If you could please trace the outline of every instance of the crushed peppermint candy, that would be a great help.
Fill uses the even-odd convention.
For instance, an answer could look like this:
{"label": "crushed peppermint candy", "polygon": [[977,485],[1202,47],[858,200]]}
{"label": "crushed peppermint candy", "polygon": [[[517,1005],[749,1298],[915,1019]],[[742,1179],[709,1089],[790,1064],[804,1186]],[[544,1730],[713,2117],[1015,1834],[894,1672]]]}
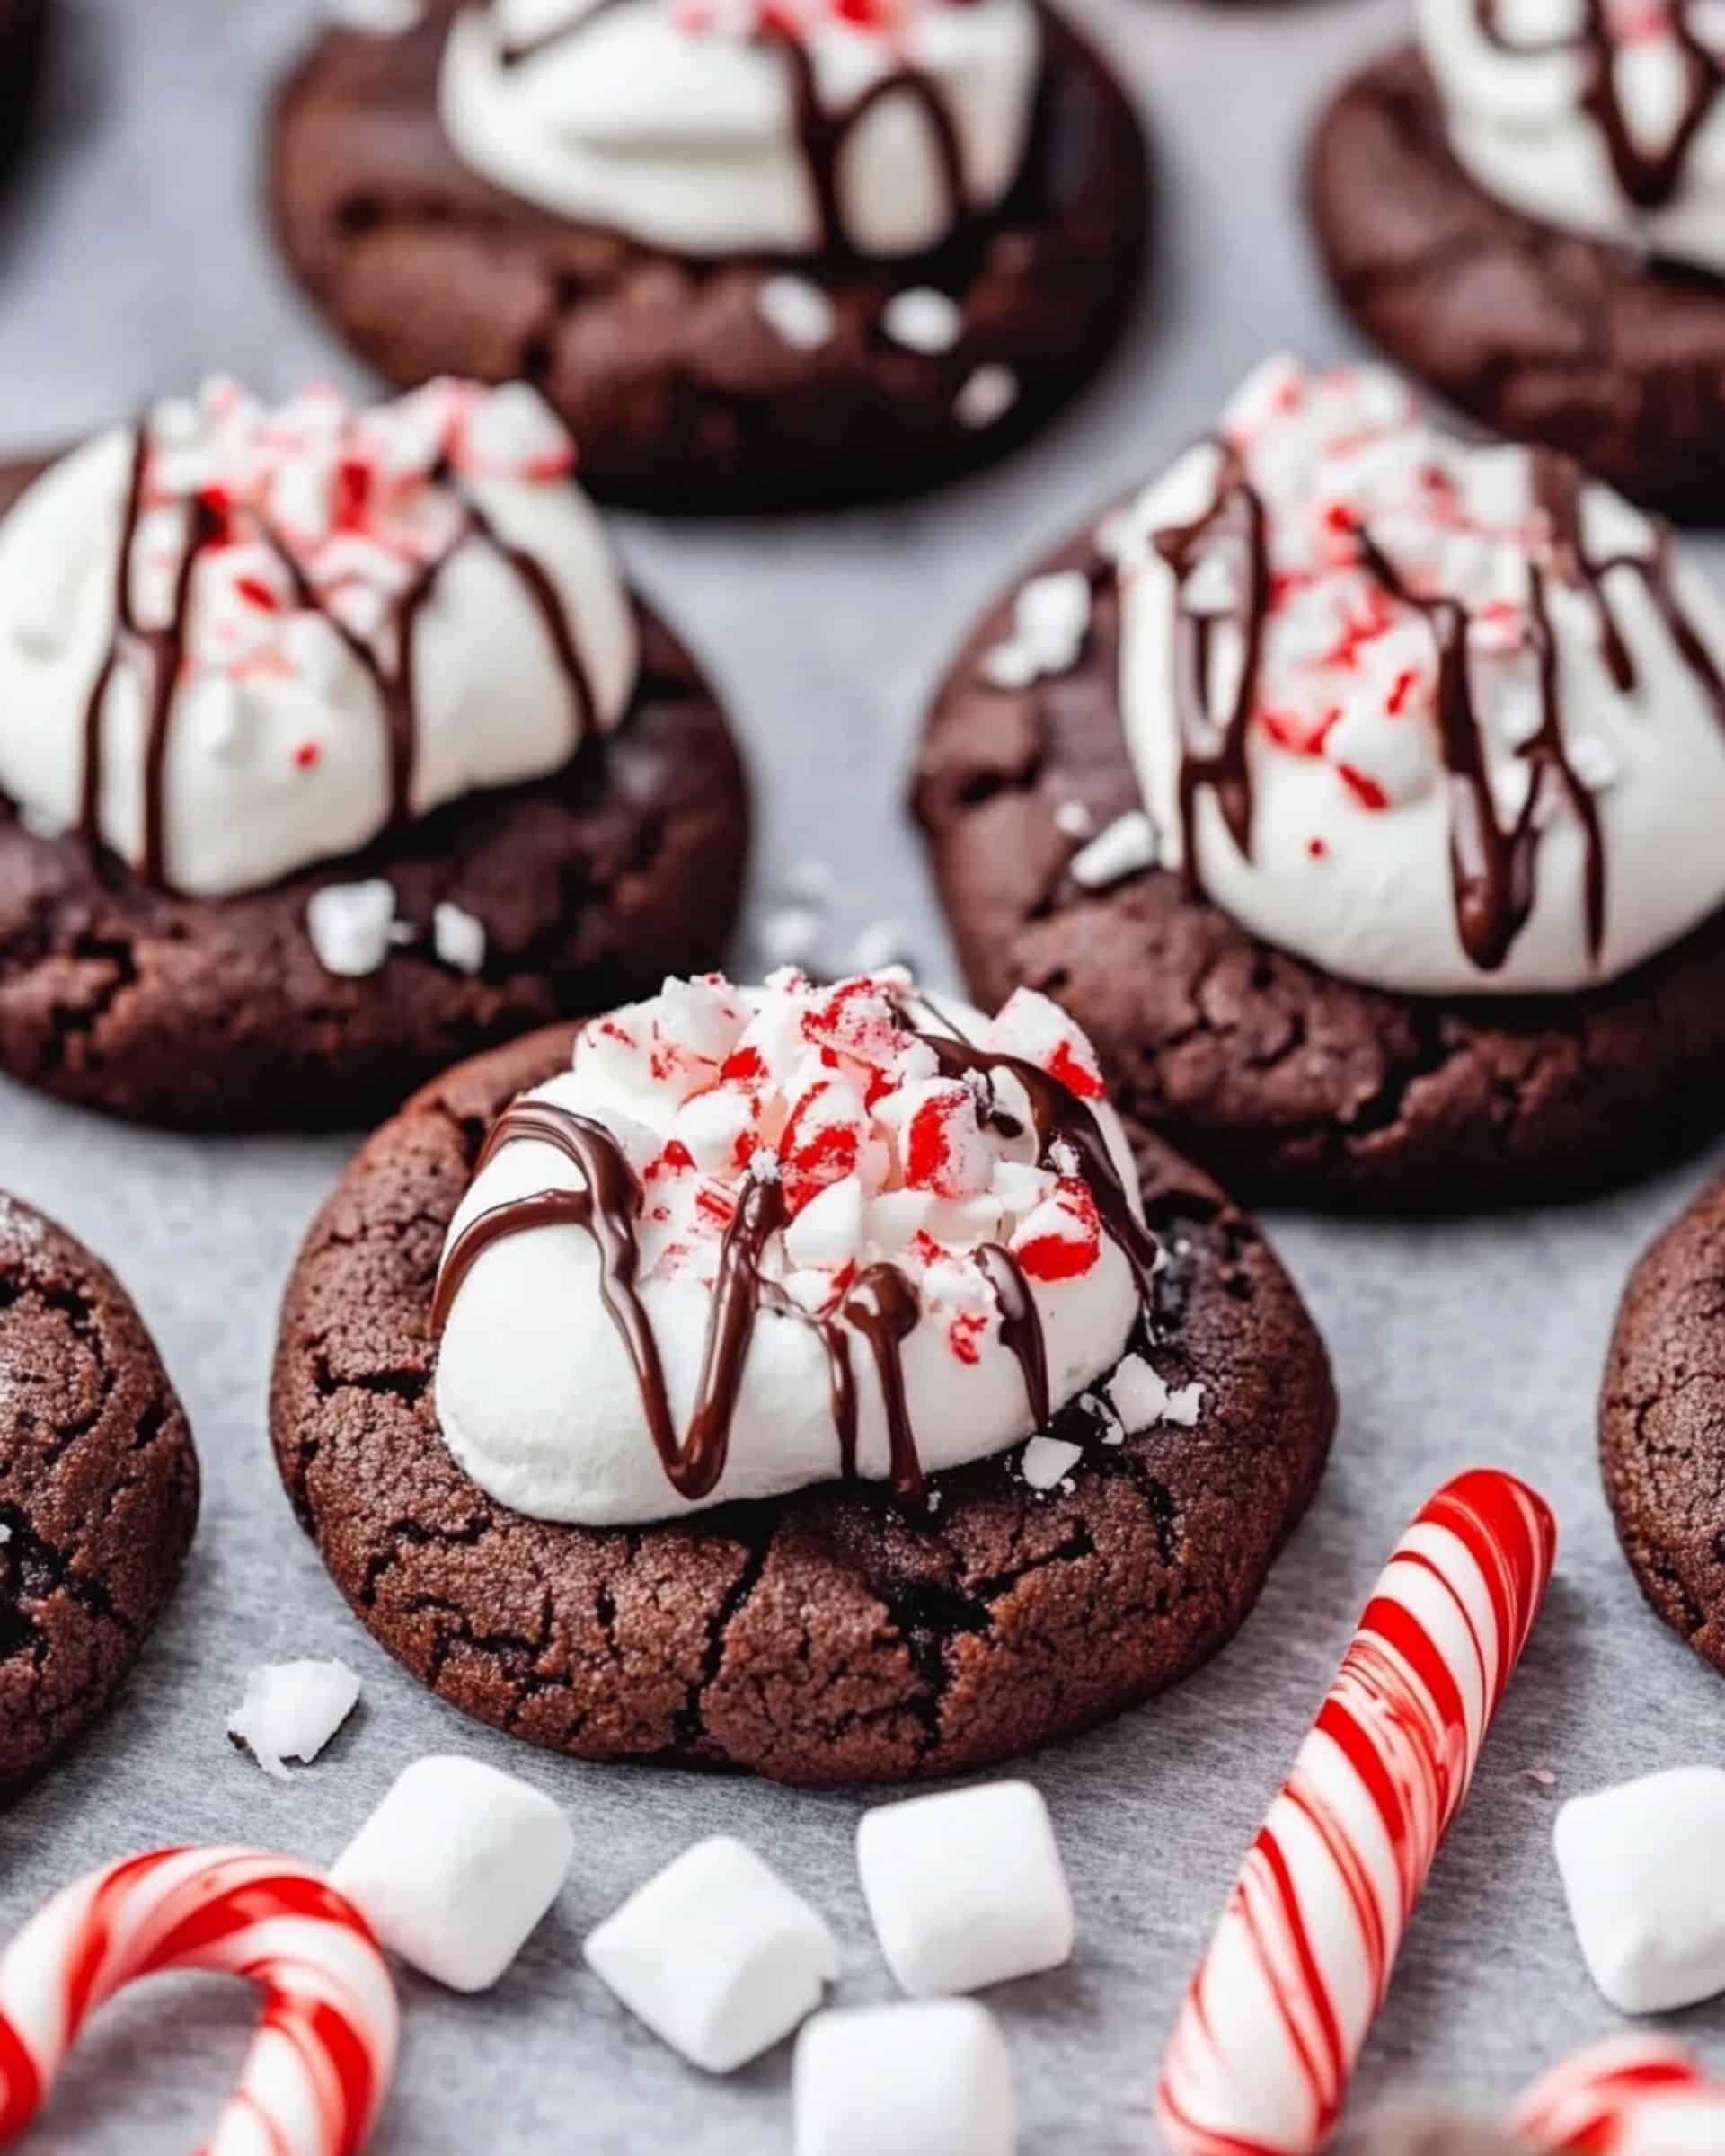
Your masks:
{"label": "crushed peppermint candy", "polygon": [[983,678],[992,686],[1006,690],[1022,689],[1039,678],[1065,674],[1077,664],[1089,632],[1094,599],[1090,580],[1081,570],[1051,572],[1028,580],[1014,600],[1013,634],[984,653],[980,663]]}
{"label": "crushed peppermint candy", "polygon": [[325,971],[341,978],[362,978],[381,970],[394,944],[396,899],[393,886],[384,878],[323,887],[313,895],[306,908],[306,930],[314,953]]}
{"label": "crushed peppermint candy", "polygon": [[1087,844],[1069,862],[1069,874],[1083,889],[1104,889],[1155,867],[1159,856],[1155,827],[1148,815],[1140,809],[1123,814]]}
{"label": "crushed peppermint candy", "polygon": [[1131,1355],[1122,1361],[1109,1385],[1110,1401],[1128,1431],[1143,1431],[1165,1424],[1189,1428],[1197,1427],[1206,1387],[1198,1382],[1172,1390],[1143,1356]]}
{"label": "crushed peppermint candy", "polygon": [[830,342],[836,327],[836,313],[829,296],[808,279],[787,274],[777,274],[763,279],[756,295],[756,309],[765,323],[783,343],[796,350],[812,351]]}
{"label": "crushed peppermint candy", "polygon": [[268,1775],[284,1781],[291,1778],[286,1762],[291,1758],[307,1765],[315,1760],[351,1713],[361,1692],[359,1678],[340,1660],[303,1659],[256,1668],[249,1674],[243,1701],[229,1720],[226,1733],[237,1747],[247,1751]]}
{"label": "crushed peppermint candy", "polygon": [[[783,968],[762,994],[745,996],[719,976],[667,983],[659,997],[589,1022],[577,1040],[574,1074],[620,1101],[645,1085],[675,1104],[659,1138],[637,1124],[618,1134],[641,1181],[641,1278],[716,1280],[724,1239],[747,1183],[776,1180],[783,1195],[783,1231],[773,1244],[773,1277],[798,1306],[822,1318],[840,1309],[862,1270],[885,1261],[903,1270],[960,1364],[973,1365],[1003,1321],[984,1246],[1003,1246],[1033,1285],[1083,1279],[1101,1261],[1104,1236],[1095,1199],[1074,1156],[1043,1166],[1026,1089],[1008,1062],[972,1082],[943,1074],[936,1050],[915,1030],[923,1011],[907,972],[894,968],[821,987],[793,968]],[[1103,1084],[1092,1045],[1059,1008],[1023,987],[976,1037],[978,1049],[1036,1066],[1084,1100],[1100,1100]]]}
{"label": "crushed peppermint candy", "polygon": [[962,308],[949,295],[925,286],[898,293],[888,301],[881,314],[881,330],[889,340],[907,349],[932,357],[953,350],[962,336],[964,325]]}
{"label": "crushed peppermint candy", "polygon": [[1021,1459],[1021,1471],[1025,1483],[1035,1491],[1045,1492],[1063,1484],[1068,1488],[1067,1477],[1083,1458],[1083,1448],[1078,1445],[1038,1435],[1028,1441]]}
{"label": "crushed peppermint candy", "polygon": [[997,424],[1012,411],[1020,399],[1020,385],[1016,376],[1006,367],[991,363],[978,367],[962,385],[953,404],[953,414],[960,425],[970,430],[982,431]]}
{"label": "crushed peppermint candy", "polygon": [[438,960],[454,970],[472,976],[483,970],[489,941],[484,925],[477,917],[452,902],[438,902],[433,912],[432,946]]}

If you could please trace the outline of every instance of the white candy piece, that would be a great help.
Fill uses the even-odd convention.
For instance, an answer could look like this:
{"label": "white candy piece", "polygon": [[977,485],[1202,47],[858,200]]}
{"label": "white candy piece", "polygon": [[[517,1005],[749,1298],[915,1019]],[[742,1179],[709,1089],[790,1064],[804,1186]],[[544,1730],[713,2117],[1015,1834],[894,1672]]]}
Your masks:
{"label": "white candy piece", "polygon": [[882,313],[881,327],[888,339],[906,349],[927,355],[936,355],[953,349],[963,332],[963,311],[951,296],[932,287],[919,287],[898,293],[887,302]]}
{"label": "white candy piece", "polygon": [[879,1807],[865,1813],[858,1828],[858,1861],[863,1891],[888,1966],[902,1988],[919,1999],[962,1993],[1059,1966],[1071,1957],[1075,1934],[1075,1911],[1048,1809],[1039,1791],[1023,1781],[1005,1781]]}
{"label": "white candy piece", "polygon": [[1135,1355],[1125,1357],[1109,1384],[1110,1402],[1128,1428],[1140,1432],[1167,1422],[1185,1428],[1197,1426],[1205,1390],[1200,1382],[1172,1389],[1144,1357]]}
{"label": "white candy piece", "polygon": [[1565,1803],[1555,1822],[1554,1845],[1573,1923],[1591,1975],[1608,2002],[1626,2014],[1673,2011],[1725,1992],[1725,1872],[1719,1857],[1725,1842],[1725,1771],[1698,1766],[1659,1773]]}
{"label": "white candy piece", "polygon": [[477,917],[450,902],[440,902],[435,906],[433,917],[433,947],[438,959],[452,969],[469,976],[476,976],[483,968],[487,949],[487,934],[482,923]]}
{"label": "white candy piece", "polygon": [[654,2034],[691,2063],[715,2075],[731,2072],[785,2037],[817,2007],[839,1969],[836,1946],[825,1921],[743,1842],[721,1835],[697,1843],[640,1888],[585,1941],[584,1958],[604,1983]]}
{"label": "white candy piece", "polygon": [[276,1780],[289,1780],[288,1757],[308,1764],[315,1759],[354,1709],[361,1687],[357,1674],[340,1660],[302,1659],[253,1669],[248,1676],[243,1700],[226,1725],[228,1735],[249,1751],[260,1767]]}
{"label": "white candy piece", "polygon": [[756,304],[762,318],[785,345],[799,350],[816,350],[828,342],[834,334],[836,316],[828,295],[805,278],[783,274],[770,277],[760,285]]}
{"label": "white candy piece", "polygon": [[479,1993],[497,1984],[555,1899],[567,1876],[574,1848],[573,1830],[560,1807],[524,1782],[473,1759],[436,1754],[418,1761],[404,1771],[332,1868],[331,1883],[365,1915],[384,1945],[424,1974],[458,1992]]}
{"label": "white candy piece", "polygon": [[809,2021],[798,2041],[793,2067],[794,2156],[1014,2156],[1018,2141],[1017,2102],[1011,2057],[998,2024],[987,2009],[961,1999],[822,2012]]}
{"label": "white candy piece", "polygon": [[1155,827],[1142,809],[1123,814],[1094,837],[1074,858],[1068,867],[1074,881],[1084,889],[1102,889],[1155,866],[1158,855]]}
{"label": "white candy piece", "polygon": [[953,412],[960,426],[980,431],[998,423],[1014,408],[1021,391],[1015,375],[1004,366],[990,364],[979,367],[966,381],[954,402]]}
{"label": "white candy piece", "polygon": [[1021,1471],[1025,1483],[1035,1491],[1045,1492],[1060,1484],[1083,1458],[1083,1449],[1080,1445],[1039,1434],[1029,1440],[1022,1455]]}
{"label": "white candy piece", "polygon": [[375,879],[355,883],[327,885],[314,893],[307,904],[306,930],[317,959],[326,972],[341,978],[363,978],[379,970],[390,954],[396,897],[387,879]]}

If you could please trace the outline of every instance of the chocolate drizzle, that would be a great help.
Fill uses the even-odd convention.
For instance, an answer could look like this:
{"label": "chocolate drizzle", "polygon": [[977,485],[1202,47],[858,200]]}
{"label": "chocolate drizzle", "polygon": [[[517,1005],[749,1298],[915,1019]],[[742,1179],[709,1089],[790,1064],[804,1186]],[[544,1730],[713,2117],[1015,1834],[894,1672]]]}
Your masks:
{"label": "chocolate drizzle", "polygon": [[1619,88],[1616,69],[1618,42],[1610,27],[1608,0],[1583,0],[1583,19],[1576,31],[1544,40],[1519,43],[1508,35],[1503,24],[1503,0],[1474,0],[1475,17],[1482,36],[1499,51],[1516,57],[1536,58],[1575,53],[1585,61],[1585,74],[1578,105],[1598,124],[1619,189],[1633,206],[1646,211],[1671,205],[1686,185],[1691,154],[1725,91],[1725,63],[1695,34],[1690,21],[1693,0],[1662,0],[1685,73],[1684,98],[1677,122],[1664,149],[1649,149],[1631,128]]}
{"label": "chocolate drizzle", "polygon": [[[638,1184],[615,1140],[602,1125],[552,1103],[526,1100],[506,1109],[491,1129],[474,1168],[476,1179],[507,1145],[529,1141],[551,1144],[580,1172],[584,1188],[544,1190],[488,1208],[467,1224],[445,1252],[433,1298],[432,1330],[440,1338],[464,1285],[482,1255],[498,1242],[544,1227],[575,1227],[591,1236],[598,1251],[603,1303],[632,1362],[649,1431],[668,1481],[689,1502],[709,1498],[721,1480],[749,1350],[761,1311],[807,1327],[820,1339],[828,1365],[831,1409],[843,1477],[857,1475],[858,1415],[850,1335],[867,1343],[880,1382],[888,1427],[890,1489],[902,1502],[921,1497],[924,1480],[903,1367],[903,1345],[923,1317],[922,1299],[909,1277],[889,1262],[867,1267],[850,1285],[836,1312],[821,1317],[806,1310],[761,1269],[767,1242],[784,1222],[783,1189],[774,1177],[752,1175],[744,1181],[721,1244],[695,1403],[686,1436],[677,1434],[655,1332],[639,1294]],[[1104,1229],[1131,1263],[1146,1304],[1159,1255],[1154,1238],[1137,1220],[1095,1117],[1083,1101],[1038,1067],[947,1036],[923,1035],[948,1075],[1011,1069],[1031,1098],[1041,1159],[1070,1174],[1074,1162],[1092,1190]],[[1003,1341],[1020,1363],[1035,1427],[1045,1427],[1051,1411],[1046,1345],[1029,1281],[1010,1251],[985,1244],[977,1259],[1000,1304]]]}
{"label": "chocolate drizzle", "polygon": [[[79,834],[93,847],[102,841],[101,811],[105,773],[105,717],[109,694],[121,664],[139,664],[147,675],[147,715],[145,737],[143,843],[137,870],[146,883],[167,884],[166,782],[176,701],[183,686],[196,575],[201,561],[230,539],[231,512],[213,492],[199,493],[186,504],[186,531],[167,623],[151,630],[139,625],[133,594],[136,543],[148,501],[149,424],[146,417],[137,425],[117,553],[114,631],[95,676],[84,714]],[[544,628],[577,713],[577,739],[592,731],[597,715],[594,692],[563,603],[543,564],[502,537],[445,463],[428,476],[459,494],[463,520],[446,552],[426,563],[396,601],[381,641],[394,654],[389,664],[323,601],[297,559],[263,517],[248,514],[246,528],[270,549],[291,583],[296,609],[324,619],[374,683],[386,725],[390,781],[389,822],[397,825],[411,818],[420,733],[414,634],[420,615],[438,596],[445,573],[465,545],[476,542],[488,547],[515,575]]]}
{"label": "chocolate drizzle", "polygon": [[[946,198],[947,223],[956,232],[969,217],[961,135],[955,114],[938,83],[924,71],[902,59],[843,106],[831,108],[823,102],[813,59],[803,40],[790,27],[770,22],[756,33],[757,41],[783,54],[788,76],[798,146],[826,251],[842,256],[859,254],[843,206],[843,172],[847,149],[863,123],[882,106],[898,99],[914,107],[925,122]],[[568,19],[518,44],[500,43],[499,57],[502,66],[512,70],[580,37],[625,0],[596,0],[573,11]]]}
{"label": "chocolate drizzle", "polygon": [[[1474,694],[1469,649],[1473,617],[1460,601],[1412,588],[1364,526],[1355,528],[1358,561],[1398,603],[1421,614],[1430,626],[1438,654],[1437,723],[1450,797],[1450,862],[1457,932],[1467,958],[1484,973],[1501,968],[1533,913],[1548,789],[1561,791],[1581,828],[1586,855],[1582,897],[1588,947],[1596,963],[1604,947],[1607,913],[1607,859],[1598,805],[1571,762],[1565,734],[1551,605],[1551,579],[1587,595],[1596,611],[1606,665],[1619,692],[1632,694],[1640,678],[1606,580],[1616,570],[1638,575],[1683,658],[1725,724],[1725,677],[1685,613],[1673,584],[1671,535],[1658,526],[1652,553],[1590,557],[1581,535],[1585,476],[1574,463],[1549,450],[1531,450],[1534,500],[1548,526],[1552,569],[1530,564],[1529,633],[1538,666],[1540,727],[1516,752],[1531,767],[1526,793],[1513,813],[1502,814],[1491,783],[1487,736]],[[1201,896],[1197,825],[1199,797],[1211,790],[1241,855],[1252,858],[1252,791],[1248,747],[1252,720],[1261,707],[1264,643],[1271,600],[1265,509],[1236,452],[1225,448],[1216,505],[1202,518],[1156,535],[1180,589],[1173,692],[1180,745],[1179,793],[1185,883],[1192,896]],[[1217,543],[1233,548],[1241,568],[1231,616],[1198,614],[1184,601],[1188,579]],[[1244,645],[1239,682],[1225,713],[1213,710],[1211,665],[1216,623],[1230,617]]]}

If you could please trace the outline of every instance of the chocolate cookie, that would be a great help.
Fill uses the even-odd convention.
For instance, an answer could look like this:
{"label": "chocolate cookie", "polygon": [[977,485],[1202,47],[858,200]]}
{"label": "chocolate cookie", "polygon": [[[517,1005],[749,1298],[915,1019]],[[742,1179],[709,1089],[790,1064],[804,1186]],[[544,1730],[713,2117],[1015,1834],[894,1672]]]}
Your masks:
{"label": "chocolate cookie", "polygon": [[[409,384],[441,372],[535,383],[565,416],[581,446],[583,482],[600,498],[665,511],[756,510],[904,495],[986,462],[1029,436],[1090,378],[1123,330],[1140,278],[1149,211],[1146,143],[1125,94],[1093,52],[1052,14],[1044,19],[1048,64],[1028,160],[1003,210],[936,256],[886,266],[835,255],[812,261],[694,260],[562,220],[489,185],[458,160],[438,120],[438,69],[456,0],[431,0],[420,26],[394,40],[330,31],[287,85],[276,114],[268,183],[281,241],[295,270],[354,346],[390,380]],[[959,303],[963,323],[950,349],[917,349],[886,334],[881,316],[895,294],[929,286]],[[763,287],[786,271],[818,287],[832,309],[831,333],[810,350],[774,329]]]}
{"label": "chocolate cookie", "polygon": [[1455,1207],[1572,1193],[1623,1178],[1685,1145],[1717,1119],[1718,1086],[1725,1069],[1725,1000],[1717,992],[1725,918],[1716,916],[1678,946],[1614,984],[1564,998],[1483,998],[1464,1003],[1380,993],[1347,983],[1261,942],[1165,870],[1141,871],[1104,889],[1081,888],[1070,873],[1080,830],[1102,829],[1142,803],[1120,729],[1118,588],[1086,534],[1040,566],[1090,573],[1096,596],[1085,644],[1072,670],[1019,690],[990,685],[979,659],[1008,634],[1014,596],[995,608],[969,640],[935,703],[921,754],[914,797],[967,977],[978,1002],[992,1008],[1022,983],[1056,997],[1097,1044],[1123,1113],[1158,1129],[1243,1195],[1376,1207]]}
{"label": "chocolate cookie", "polygon": [[[1207,1180],[1147,1136],[1138,1148],[1148,1218],[1170,1255],[1154,1285],[1155,1361],[1172,1384],[1201,1372],[1207,1390],[1198,1427],[1132,1433],[1116,1448],[1089,1446],[1069,1485],[1039,1500],[1000,1458],[939,1477],[939,1511],[914,1523],[872,1486],[836,1485],[656,1527],[606,1531],[548,1524],[504,1510],[467,1478],[440,1439],[432,1401],[432,1298],[444,1239],[492,1118],[515,1095],[567,1064],[572,1034],[559,1028],[467,1064],[415,1097],[367,1146],[314,1224],[287,1291],[271,1401],[276,1456],[297,1514],[362,1622],[420,1679],[462,1710],[540,1745],[579,1755],[742,1769],[795,1782],[912,1779],[977,1768],[1092,1725],[1188,1675],[1232,1638],[1316,1486],[1336,1412],[1326,1356],[1292,1286],[1257,1231]],[[1069,1408],[1053,1427],[1080,1442],[1097,1435],[1084,1411]]]}
{"label": "chocolate cookie", "polygon": [[60,1227],[0,1194],[0,1803],[14,1795],[52,1763],[106,1708],[135,1663],[178,1579],[199,1514],[199,1473],[184,1413],[135,1308],[112,1276]]}
{"label": "chocolate cookie", "polygon": [[1725,1352],[1721,1352],[1719,1315],[1725,1277],[1725,1182],[1712,1188],[1652,1246],[1631,1278],[1615,1329],[1601,1399],[1601,1446],[1605,1484],[1625,1554],[1651,1606],[1698,1652],[1725,1673]]}
{"label": "chocolate cookie", "polygon": [[[362,853],[292,876],[263,890],[208,902],[147,882],[76,837],[38,836],[0,795],[0,1065],[33,1086],[110,1112],[190,1129],[345,1127],[374,1118],[447,1062],[569,1012],[606,1007],[657,985],[668,972],[699,971],[718,959],[740,903],[749,814],[741,764],[722,713],[697,663],[660,621],[641,605],[642,665],[632,707],[616,731],[588,742],[563,772],[537,783],[473,795],[388,833]],[[364,979],[337,979],[321,965],[305,931],[308,903],[324,887],[382,877],[395,887],[399,918],[419,936]],[[484,928],[483,962],[472,973],[438,960],[429,939],[438,907],[447,904]],[[0,509],[9,506],[40,466],[0,470]]]}
{"label": "chocolate cookie", "polygon": [[1397,359],[1499,433],[1554,445],[1628,494],[1682,518],[1715,524],[1725,479],[1725,283],[1534,221],[1487,196],[1463,171],[1449,149],[1436,85],[1418,53],[1407,48],[1367,68],[1346,87],[1321,121],[1308,172],[1311,208],[1329,271],[1347,309]]}

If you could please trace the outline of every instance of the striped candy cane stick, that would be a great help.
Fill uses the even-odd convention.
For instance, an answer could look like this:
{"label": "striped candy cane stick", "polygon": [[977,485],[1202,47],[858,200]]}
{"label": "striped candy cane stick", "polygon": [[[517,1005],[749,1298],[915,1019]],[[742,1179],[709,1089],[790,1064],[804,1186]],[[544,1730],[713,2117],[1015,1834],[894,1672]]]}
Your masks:
{"label": "striped candy cane stick", "polygon": [[1312,2156],[1330,2135],[1437,1849],[1465,1796],[1486,1733],[1517,1663],[1548,1586],[1555,1551],[1555,1523],[1542,1498],[1511,1476],[1482,1470],[1459,1477],[1428,1503],[1391,1559],[1317,1721],[1243,1868],[1208,1956],[1194,1981],[1163,2063],[1158,2107],[1162,2129],[1176,2156]]}
{"label": "striped candy cane stick", "polygon": [[1711,2079],[1688,2052],[1665,2037],[1631,2035],[1608,2040],[1579,2054],[1536,2085],[1522,2101],[1512,2122],[1516,2134],[1533,2148],[1557,2156],[1718,2156],[1725,2148],[1725,2085]]}
{"label": "striped candy cane stick", "polygon": [[353,2156],[367,2142],[392,2080],[400,2028],[396,1994],[386,1964],[364,1920],[311,1869],[289,1860],[229,1849],[182,1849],[128,1860],[82,1879],[45,1905],[0,1957],[0,2147],[9,2145],[34,2116],[89,2016],[131,1980],[167,1971],[220,1971],[247,1978],[263,1992],[263,2017],[237,2084],[203,2156]]}

